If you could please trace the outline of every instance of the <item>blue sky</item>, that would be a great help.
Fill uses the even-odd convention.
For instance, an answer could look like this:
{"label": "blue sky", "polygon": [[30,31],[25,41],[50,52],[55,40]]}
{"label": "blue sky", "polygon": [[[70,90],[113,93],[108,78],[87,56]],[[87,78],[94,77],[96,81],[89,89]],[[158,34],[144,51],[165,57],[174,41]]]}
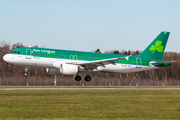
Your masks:
{"label": "blue sky", "polygon": [[180,26],[180,0],[0,0],[0,41],[4,40],[11,45],[18,42],[22,43],[27,46],[35,46],[33,45],[44,46],[50,48],[55,48],[88,51],[96,50],[98,47],[101,51],[120,50],[144,50],[147,45],[162,31],[167,31],[171,32],[166,48],[166,51],[171,52],[180,52],[180,36],[179,32]]}

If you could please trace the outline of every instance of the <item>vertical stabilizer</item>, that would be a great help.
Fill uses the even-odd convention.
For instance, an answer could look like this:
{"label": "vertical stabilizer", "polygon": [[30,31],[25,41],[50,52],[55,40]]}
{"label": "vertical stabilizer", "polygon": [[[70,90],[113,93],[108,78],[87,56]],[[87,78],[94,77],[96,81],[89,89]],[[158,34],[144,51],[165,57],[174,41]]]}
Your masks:
{"label": "vertical stabilizer", "polygon": [[170,32],[166,32],[164,31],[160,33],[147,47],[142,53],[137,56],[149,58],[162,59],[166,45]]}

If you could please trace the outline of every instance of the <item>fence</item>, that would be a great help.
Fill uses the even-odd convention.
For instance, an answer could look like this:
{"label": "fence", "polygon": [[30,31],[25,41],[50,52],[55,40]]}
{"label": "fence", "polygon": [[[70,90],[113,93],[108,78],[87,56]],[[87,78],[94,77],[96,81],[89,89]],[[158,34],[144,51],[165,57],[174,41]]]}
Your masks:
{"label": "fence", "polygon": [[18,86],[16,85],[25,86],[178,86],[179,84],[179,80],[145,80],[121,79],[93,79],[89,82],[87,82],[83,80],[79,81],[75,81],[73,78],[61,79],[56,79],[56,80],[52,78],[17,78],[19,79],[11,78],[0,78],[0,85],[11,85]]}

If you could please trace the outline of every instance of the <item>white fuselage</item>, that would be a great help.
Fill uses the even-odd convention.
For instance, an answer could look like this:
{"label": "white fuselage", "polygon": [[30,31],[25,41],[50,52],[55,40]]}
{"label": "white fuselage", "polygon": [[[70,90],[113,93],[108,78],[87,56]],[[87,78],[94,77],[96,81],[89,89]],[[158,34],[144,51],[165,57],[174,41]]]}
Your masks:
{"label": "white fuselage", "polygon": [[[55,66],[54,67],[54,63],[58,61],[58,62],[65,63],[72,62],[73,60],[67,59],[52,58],[44,57],[36,57],[32,56],[22,55],[6,54],[3,58],[5,61],[10,63],[18,65],[33,66],[39,67],[52,68],[59,68]],[[109,64],[110,65],[105,65],[105,67],[98,67],[97,69],[91,70],[93,71],[108,72],[125,73],[131,72],[142,71],[152,69],[158,68],[160,67],[156,67],[148,65],[142,65],[124,64],[116,63],[115,65]],[[80,62],[82,63],[87,61],[78,60],[74,60],[75,62]]]}

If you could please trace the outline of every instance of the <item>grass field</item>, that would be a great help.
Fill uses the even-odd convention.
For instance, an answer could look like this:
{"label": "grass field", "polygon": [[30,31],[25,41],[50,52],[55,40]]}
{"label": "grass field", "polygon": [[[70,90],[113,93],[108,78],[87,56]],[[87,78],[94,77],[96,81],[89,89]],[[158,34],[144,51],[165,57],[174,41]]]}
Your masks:
{"label": "grass field", "polygon": [[180,119],[180,90],[0,90],[0,119],[54,119],[56,120],[57,118],[64,119],[88,119],[86,120],[93,119],[125,119]]}

